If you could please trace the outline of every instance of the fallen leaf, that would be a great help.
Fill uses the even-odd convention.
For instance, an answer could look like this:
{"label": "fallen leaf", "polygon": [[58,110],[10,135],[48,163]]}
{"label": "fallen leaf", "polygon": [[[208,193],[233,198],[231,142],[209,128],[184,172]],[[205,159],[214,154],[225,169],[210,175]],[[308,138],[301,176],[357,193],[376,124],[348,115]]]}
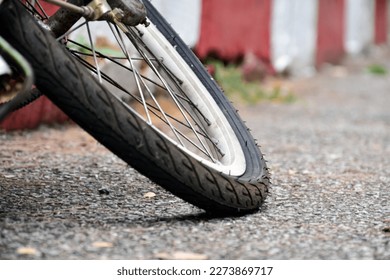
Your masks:
{"label": "fallen leaf", "polygon": [[113,247],[113,243],[109,242],[94,242],[92,245],[93,247],[98,248],[111,248]]}
{"label": "fallen leaf", "polygon": [[207,260],[208,258],[206,255],[202,254],[193,253],[189,252],[185,252],[177,251],[179,252],[168,253],[164,253],[166,252],[156,254],[155,256],[157,259],[168,260]]}
{"label": "fallen leaf", "polygon": [[152,192],[147,192],[149,193],[144,194],[144,198],[148,198],[148,199],[152,198],[156,196],[156,194]]}
{"label": "fallen leaf", "polygon": [[16,254],[23,255],[35,255],[39,252],[34,248],[30,247],[22,247],[18,248],[16,252],[18,253]]}

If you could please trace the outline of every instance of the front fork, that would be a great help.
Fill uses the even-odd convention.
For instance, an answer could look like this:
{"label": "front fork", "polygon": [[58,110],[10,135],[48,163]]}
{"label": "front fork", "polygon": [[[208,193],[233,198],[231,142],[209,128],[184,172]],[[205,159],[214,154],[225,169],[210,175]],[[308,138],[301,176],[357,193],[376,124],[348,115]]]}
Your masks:
{"label": "front fork", "polygon": [[94,0],[90,1],[86,0],[69,0],[66,2],[59,0],[44,0],[47,2],[61,7],[54,15],[50,17],[46,23],[47,28],[58,38],[63,35],[82,17],[84,17],[88,20],[96,21],[97,20],[104,20],[128,26],[135,26],[139,24],[149,25],[146,19],[146,9],[141,0]]}

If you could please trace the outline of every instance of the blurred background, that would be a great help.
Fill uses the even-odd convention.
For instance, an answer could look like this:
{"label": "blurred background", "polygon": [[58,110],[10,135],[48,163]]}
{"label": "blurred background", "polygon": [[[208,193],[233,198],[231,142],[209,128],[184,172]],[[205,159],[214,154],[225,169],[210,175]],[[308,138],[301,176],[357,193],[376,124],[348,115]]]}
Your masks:
{"label": "blurred background", "polygon": [[[45,123],[67,122],[67,117],[46,99],[42,98],[13,114],[0,125],[0,259],[169,259],[182,258],[215,259],[365,259],[390,259],[390,95],[389,0],[152,0],[153,4],[159,9],[198,56],[232,101],[261,147],[272,175],[272,185],[265,204],[258,213],[242,217],[209,219],[198,214],[198,210],[167,193],[121,161],[75,125],[38,125]],[[96,45],[109,48],[106,31],[101,30]],[[11,130],[33,128],[39,129],[3,133],[2,129]]]}
{"label": "blurred background", "polygon": [[223,60],[233,60],[244,56],[248,53],[252,53],[277,72],[291,71],[295,74],[312,74],[315,69],[328,62],[337,63],[346,54],[358,54],[368,50],[372,44],[387,44],[389,4],[387,0],[303,0],[299,1],[281,0],[245,0],[241,1],[227,0],[188,0],[177,3],[172,0],[155,0],[154,3],[202,59],[212,54]]}
{"label": "blurred background", "polygon": [[[390,1],[386,0],[243,0],[153,0],[152,2],[166,18],[209,69],[228,94],[233,92],[248,91],[246,98],[248,102],[257,102],[258,96],[264,94],[258,84],[272,77],[301,77],[314,76],[323,66],[340,64],[345,57],[369,56],[379,48],[387,50],[388,44]],[[33,128],[41,123],[64,121],[68,119],[44,97],[14,114],[0,124],[0,128],[8,130],[24,128]],[[270,95],[279,97],[279,87],[272,86]],[[372,71],[386,71],[379,66]],[[290,100],[291,96],[287,93],[286,100]]]}

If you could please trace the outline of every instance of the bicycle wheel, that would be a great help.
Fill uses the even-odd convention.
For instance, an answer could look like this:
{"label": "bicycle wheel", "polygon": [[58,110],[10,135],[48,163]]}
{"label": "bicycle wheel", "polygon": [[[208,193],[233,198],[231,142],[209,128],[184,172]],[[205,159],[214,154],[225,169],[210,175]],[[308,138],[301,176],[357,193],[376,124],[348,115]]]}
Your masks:
{"label": "bicycle wheel", "polygon": [[[90,22],[77,23],[73,35],[68,34],[56,40],[45,30],[14,1],[7,1],[2,8],[0,19],[2,26],[8,26],[2,32],[28,59],[35,69],[38,88],[83,128],[109,149],[137,170],[177,196],[207,211],[222,214],[244,213],[258,209],[268,193],[269,175],[265,162],[254,140],[232,106],[203,66],[148,0],[144,2],[152,25],[121,28],[108,22],[103,23],[112,35],[111,43],[98,44],[99,37],[92,38],[91,30],[101,31],[104,27],[92,28]],[[86,32],[80,31],[85,26]]]}

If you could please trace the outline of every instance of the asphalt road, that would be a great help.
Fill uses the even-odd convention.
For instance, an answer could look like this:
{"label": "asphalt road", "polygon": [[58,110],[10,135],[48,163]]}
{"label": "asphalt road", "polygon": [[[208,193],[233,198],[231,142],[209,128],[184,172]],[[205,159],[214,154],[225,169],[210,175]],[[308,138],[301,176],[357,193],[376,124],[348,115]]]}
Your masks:
{"label": "asphalt road", "polygon": [[249,106],[240,105],[242,115],[262,146],[273,174],[273,184],[270,197],[259,212],[242,217],[228,218],[214,218],[206,216],[202,211],[165,192],[116,158],[75,126],[46,127],[30,132],[0,133],[0,259],[156,259],[160,258],[209,259],[390,259],[390,74],[384,76],[369,74],[366,66],[374,61],[356,60],[345,67],[329,67],[315,77],[281,82],[283,87],[293,92],[297,99],[294,103],[265,103]]}

